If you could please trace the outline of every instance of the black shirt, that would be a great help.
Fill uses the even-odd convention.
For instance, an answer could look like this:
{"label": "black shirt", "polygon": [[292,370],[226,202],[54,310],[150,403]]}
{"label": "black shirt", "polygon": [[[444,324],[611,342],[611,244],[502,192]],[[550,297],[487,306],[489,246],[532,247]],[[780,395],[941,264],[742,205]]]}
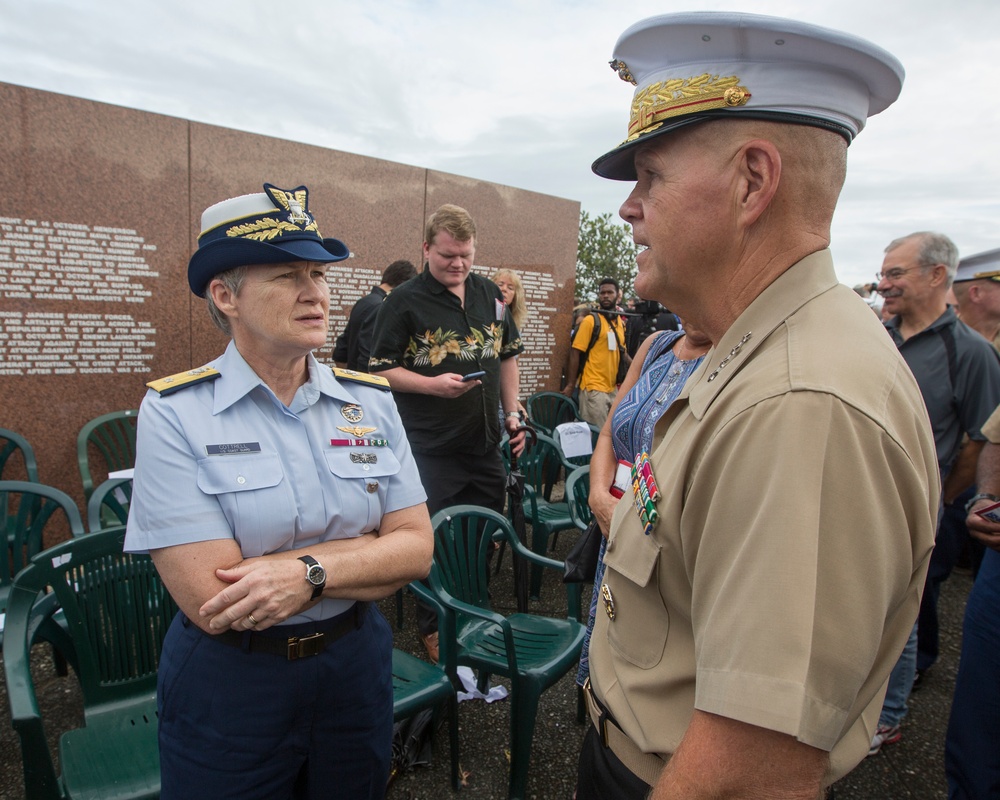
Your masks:
{"label": "black shirt", "polygon": [[338,336],[333,353],[333,361],[342,363],[346,362],[347,368],[362,372],[369,372],[368,361],[374,336],[375,322],[378,310],[387,294],[380,286],[373,286],[371,292],[356,303],[352,309],[344,331]]}
{"label": "black shirt", "polygon": [[990,343],[958,319],[953,308],[949,305],[943,314],[927,328],[904,341],[899,331],[900,318],[896,316],[886,322],[885,326],[917,381],[927,409],[933,431],[942,481],[948,475],[961,448],[964,434],[977,441],[985,441],[980,428],[1000,402],[1000,358]]}
{"label": "black shirt", "polygon": [[471,272],[466,278],[464,308],[459,298],[433,277],[425,265],[424,271],[392,292],[379,308],[370,362],[371,373],[401,367],[431,377],[446,373],[466,374],[483,370],[482,385],[473,388],[458,398],[444,398],[419,393],[393,392],[413,452],[431,454],[484,454],[498,446],[501,436],[498,414],[500,403],[500,361],[524,352],[519,332],[503,302],[499,288],[491,281]]}

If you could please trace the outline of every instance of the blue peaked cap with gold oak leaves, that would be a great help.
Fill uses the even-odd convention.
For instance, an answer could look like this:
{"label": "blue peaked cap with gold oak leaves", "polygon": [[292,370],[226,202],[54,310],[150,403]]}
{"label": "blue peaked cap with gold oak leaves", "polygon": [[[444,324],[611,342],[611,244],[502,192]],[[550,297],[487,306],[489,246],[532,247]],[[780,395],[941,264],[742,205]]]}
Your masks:
{"label": "blue peaked cap with gold oak leaves", "polygon": [[207,208],[203,213],[198,248],[189,261],[188,272],[189,285],[194,295],[203,296],[212,278],[225,271],[240,266],[305,261],[326,263],[344,260],[350,256],[349,248],[338,239],[322,237],[308,206],[308,189],[303,185],[290,190],[281,189],[265,182],[264,193],[249,194],[222,201]]}
{"label": "blue peaked cap with gold oak leaves", "polygon": [[820,127],[836,132],[850,142],[864,126],[867,118],[884,110],[899,97],[905,72],[899,61],[883,49],[859,37],[789,19],[733,12],[687,12],[650,17],[632,25],[618,38],[610,65],[621,79],[635,86],[626,139],[595,161],[591,169],[600,176],[620,180],[637,180],[633,162],[636,148],[650,140],[686,126],[712,119],[758,119]]}

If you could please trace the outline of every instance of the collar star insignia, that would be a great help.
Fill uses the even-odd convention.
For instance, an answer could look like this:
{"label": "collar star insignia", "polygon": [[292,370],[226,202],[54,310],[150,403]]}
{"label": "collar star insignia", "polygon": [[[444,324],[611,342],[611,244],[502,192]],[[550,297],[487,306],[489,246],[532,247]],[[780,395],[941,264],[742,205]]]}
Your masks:
{"label": "collar star insignia", "polygon": [[364,437],[367,434],[376,431],[377,427],[352,426],[354,427],[338,426],[338,430],[351,434],[356,438]]}

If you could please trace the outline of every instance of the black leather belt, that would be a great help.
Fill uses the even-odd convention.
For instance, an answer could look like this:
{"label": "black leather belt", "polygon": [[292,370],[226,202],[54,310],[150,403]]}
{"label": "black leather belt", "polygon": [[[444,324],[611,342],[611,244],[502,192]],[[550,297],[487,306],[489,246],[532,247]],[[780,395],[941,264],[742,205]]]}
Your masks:
{"label": "black leather belt", "polygon": [[[346,612],[326,620],[289,626],[277,626],[261,631],[248,631],[242,632],[231,630],[210,637],[215,640],[250,653],[265,653],[281,656],[291,660],[318,655],[328,646],[352,631],[361,627],[364,622],[369,603],[358,601]],[[302,635],[288,636],[289,629],[301,631]]]}

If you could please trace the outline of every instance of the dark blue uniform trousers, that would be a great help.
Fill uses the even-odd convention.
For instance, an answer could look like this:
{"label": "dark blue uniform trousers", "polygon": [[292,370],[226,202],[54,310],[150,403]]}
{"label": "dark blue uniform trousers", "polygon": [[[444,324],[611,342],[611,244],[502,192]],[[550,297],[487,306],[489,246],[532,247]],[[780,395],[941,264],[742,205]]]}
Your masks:
{"label": "dark blue uniform trousers", "polygon": [[987,549],[966,605],[961,654],[945,747],[945,767],[949,800],[983,800],[1000,797],[1000,552]]}
{"label": "dark blue uniform trousers", "polygon": [[[392,733],[391,630],[377,608],[370,606],[362,624],[331,644],[320,654],[290,661],[272,653],[245,651],[213,639],[179,614],[165,637],[158,678],[159,740],[163,800],[191,800],[199,797],[274,800],[281,798],[384,798],[388,779]],[[312,625],[280,626],[280,636],[309,634]]]}

